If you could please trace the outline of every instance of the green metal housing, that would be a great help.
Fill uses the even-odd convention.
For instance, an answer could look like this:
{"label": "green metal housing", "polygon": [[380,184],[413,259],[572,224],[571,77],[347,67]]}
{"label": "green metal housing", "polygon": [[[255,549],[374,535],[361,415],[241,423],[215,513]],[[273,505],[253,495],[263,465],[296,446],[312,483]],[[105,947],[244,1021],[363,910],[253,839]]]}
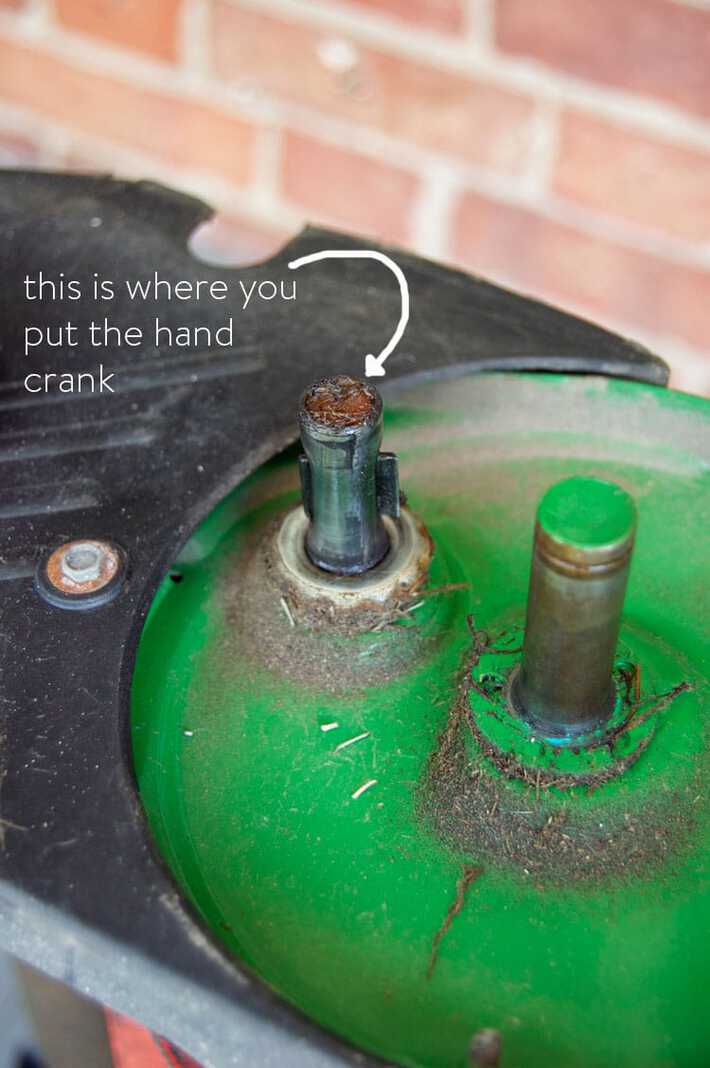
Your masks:
{"label": "green metal housing", "polygon": [[[501,1032],[504,1068],[690,1067],[710,1062],[710,1015],[706,1012],[710,921],[708,697],[708,434],[710,407],[706,401],[649,386],[601,378],[495,374],[430,383],[386,394],[385,447],[398,453],[409,506],[427,525],[436,547],[429,580],[419,599],[381,627],[358,633],[311,631],[254,581],[252,560],[277,519],[299,501],[295,449],[276,458],[235,489],[196,530],[155,599],[140,644],[133,689],[132,738],[137,784],[157,846],[198,915],[224,947],[291,1003],[354,1044],[409,1068],[466,1068],[471,1037],[483,1027]],[[504,690],[519,658],[536,507],[548,486],[577,473],[613,480],[629,492],[638,509],[638,530],[616,667],[616,735],[589,749],[550,748],[507,712]]]}

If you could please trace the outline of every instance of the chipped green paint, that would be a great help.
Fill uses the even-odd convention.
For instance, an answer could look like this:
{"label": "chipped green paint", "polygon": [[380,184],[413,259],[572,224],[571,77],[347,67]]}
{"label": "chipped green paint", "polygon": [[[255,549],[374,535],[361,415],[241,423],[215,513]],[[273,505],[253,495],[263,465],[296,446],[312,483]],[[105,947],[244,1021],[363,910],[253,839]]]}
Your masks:
{"label": "chipped green paint", "polygon": [[[465,1068],[471,1034],[486,1026],[502,1032],[504,1068],[637,1068],[686,1068],[710,1060],[710,1021],[706,1009],[710,907],[710,805],[706,789],[710,759],[704,711],[708,698],[708,402],[632,383],[570,377],[484,375],[424,386],[396,396],[387,409],[385,447],[398,451],[410,505],[425,521],[436,543],[429,597],[389,629],[331,643],[321,636],[324,668],[309,682],[288,659],[293,629],[275,604],[273,625],[282,637],[282,665],[243,640],[250,610],[239,602],[240,569],[253,541],[297,497],[294,452],[277,458],[242,484],[201,524],[177,564],[183,581],[166,580],[152,608],[140,644],[134,683],[132,733],[137,782],[155,838],[185,895],[226,948],[309,1016],[354,1043],[410,1068]],[[585,835],[599,804],[619,818],[632,794],[634,817],[651,829],[670,794],[687,832],[648,863],[576,881],[563,856],[550,879],[488,843],[477,852],[439,828],[425,806],[432,760],[456,708],[472,650],[469,614],[479,631],[510,634],[523,624],[535,507],[550,484],[572,475],[604,477],[627,489],[639,510],[638,530],[620,649],[629,664],[641,663],[640,699],[649,701],[683,681],[690,683],[654,720],[650,744],[627,772],[593,792],[556,790],[507,779],[488,762],[521,812],[540,812],[540,834],[562,806],[573,804]],[[339,692],[332,656],[345,657],[360,681]],[[480,757],[470,736],[464,746],[463,782]]]}
{"label": "chipped green paint", "polygon": [[[490,646],[483,646],[472,667],[469,703],[475,727],[485,741],[499,753],[508,755],[533,775],[540,771],[552,778],[581,776],[580,786],[585,789],[597,779],[611,777],[634,761],[644,751],[660,722],[661,714],[688,687],[683,664],[667,667],[663,674],[673,679],[666,692],[649,696],[640,692],[642,666],[658,668],[661,659],[652,644],[647,643],[641,648],[638,640],[627,627],[619,643],[613,678],[616,695],[614,708],[608,720],[589,734],[565,739],[554,744],[540,735],[539,731],[513,710],[509,695],[513,679],[520,667],[524,627],[510,627],[502,638],[487,638]],[[698,720],[696,734],[703,726]],[[639,693],[634,690],[638,677]]]}

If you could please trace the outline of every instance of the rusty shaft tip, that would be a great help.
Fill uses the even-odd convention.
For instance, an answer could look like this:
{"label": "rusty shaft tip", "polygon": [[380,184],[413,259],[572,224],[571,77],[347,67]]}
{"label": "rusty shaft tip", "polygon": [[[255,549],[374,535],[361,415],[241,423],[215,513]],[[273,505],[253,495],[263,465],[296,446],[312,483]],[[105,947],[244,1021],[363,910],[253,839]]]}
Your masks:
{"label": "rusty shaft tip", "polygon": [[388,549],[388,537],[377,506],[377,465],[382,433],[382,402],[378,392],[372,386],[345,375],[321,379],[307,389],[302,398],[299,416],[302,443],[306,459],[301,465],[304,505],[310,521],[306,539],[306,549],[311,560],[323,570],[340,574],[357,574],[368,570],[380,562]]}
{"label": "rusty shaft tip", "polygon": [[535,530],[522,664],[511,693],[516,708],[549,740],[572,739],[601,725],[614,709],[615,695],[612,674],[635,533],[636,516],[634,504],[628,494],[615,484],[595,478],[571,478],[551,486],[540,502]]}
{"label": "rusty shaft tip", "polygon": [[303,395],[301,402],[301,421],[309,423],[323,431],[349,431],[379,422],[382,412],[382,400],[377,390],[371,385],[346,375],[339,375],[324,378],[310,386]]}

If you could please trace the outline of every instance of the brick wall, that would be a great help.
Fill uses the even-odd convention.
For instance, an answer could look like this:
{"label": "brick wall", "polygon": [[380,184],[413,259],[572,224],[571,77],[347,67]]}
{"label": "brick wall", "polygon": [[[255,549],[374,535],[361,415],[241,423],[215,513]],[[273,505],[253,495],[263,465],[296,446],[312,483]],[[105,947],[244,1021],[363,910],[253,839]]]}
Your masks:
{"label": "brick wall", "polygon": [[204,196],[221,212],[199,237],[198,248],[214,259],[239,263],[266,256],[308,219],[375,236],[457,264],[586,315],[648,343],[669,360],[677,387],[710,394],[710,0],[328,0],[0,0],[0,163],[114,171],[131,176],[150,176]]}

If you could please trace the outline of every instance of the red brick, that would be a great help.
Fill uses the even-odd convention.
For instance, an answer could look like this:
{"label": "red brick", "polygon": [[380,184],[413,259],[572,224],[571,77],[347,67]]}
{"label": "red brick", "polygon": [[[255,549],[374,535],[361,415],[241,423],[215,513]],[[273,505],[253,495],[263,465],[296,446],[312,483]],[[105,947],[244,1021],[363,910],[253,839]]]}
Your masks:
{"label": "red brick", "polygon": [[666,0],[614,0],[613,4],[592,0],[547,0],[543,3],[533,3],[528,0],[497,0],[497,44],[503,51],[535,59],[582,78],[651,96],[705,115],[710,114],[710,10]]}
{"label": "red brick", "polygon": [[464,5],[462,0],[349,0],[353,5],[389,15],[426,27],[447,32],[458,32],[464,27],[465,19]]}
{"label": "red brick", "polygon": [[252,264],[271,258],[294,234],[280,228],[258,224],[252,220],[219,213],[198,228],[190,239],[190,247],[194,255],[199,259],[210,264],[235,266]]}
{"label": "red brick", "polygon": [[459,204],[454,226],[456,258],[468,267],[558,305],[576,308],[601,322],[622,322],[659,336],[679,338],[702,349],[710,346],[710,273],[675,263],[588,234],[525,210],[467,193]]}
{"label": "red brick", "polygon": [[175,61],[177,51],[177,22],[181,0],[75,0],[55,0],[56,17],[64,26],[105,40],[118,45],[153,55],[165,60]]}
{"label": "red brick", "polygon": [[653,139],[621,127],[579,113],[567,113],[562,120],[560,150],[553,181],[555,193],[610,215],[615,215],[652,229],[683,238],[705,242],[710,240],[710,151],[700,151]]}
{"label": "red brick", "polygon": [[39,159],[39,153],[37,145],[29,138],[17,133],[0,130],[0,167],[25,167],[37,165]]}
{"label": "red brick", "polygon": [[333,147],[294,133],[286,133],[283,147],[283,189],[285,197],[307,211],[310,221],[328,223],[367,233],[382,239],[403,242],[410,236],[409,219],[418,184],[417,178],[410,173],[342,149]]}
{"label": "red brick", "polygon": [[245,183],[250,177],[255,129],[243,120],[211,109],[201,104],[134,87],[113,79],[78,70],[58,59],[0,38],[0,95],[7,101],[31,109],[72,129],[150,153],[178,166],[217,173],[238,184]]}
{"label": "red brick", "polygon": [[225,80],[251,86],[261,95],[269,94],[340,117],[350,119],[424,147],[439,150],[490,167],[517,173],[525,166],[529,146],[532,103],[527,98],[466,77],[384,53],[354,46],[359,60],[353,70],[334,70],[323,59],[323,49],[334,40],[333,36],[217,0],[214,9],[214,50],[217,73]]}

